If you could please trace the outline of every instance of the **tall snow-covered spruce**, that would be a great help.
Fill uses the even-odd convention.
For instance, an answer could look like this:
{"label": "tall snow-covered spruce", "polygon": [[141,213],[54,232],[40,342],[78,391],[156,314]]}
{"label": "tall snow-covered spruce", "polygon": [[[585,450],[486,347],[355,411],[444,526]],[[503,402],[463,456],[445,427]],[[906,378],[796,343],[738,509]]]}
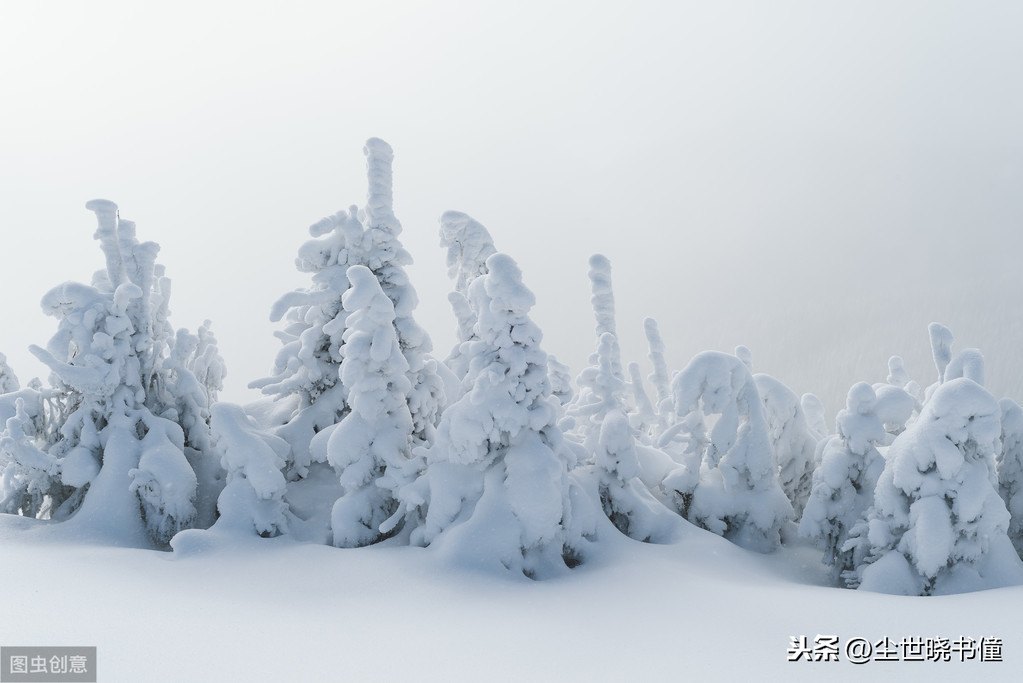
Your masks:
{"label": "tall snow-covered spruce", "polygon": [[[210,467],[209,409],[224,368],[207,327],[202,341],[182,330],[175,335],[167,319],[170,284],[156,258],[159,246],[136,240],[134,223],[119,218],[115,203],[95,199],[86,205],[98,218],[97,234],[107,265],[94,276],[92,286],[68,282],[48,292],[41,301],[44,311],[58,320],[58,331],[45,349],[33,346],[30,350],[50,369],[53,388],[36,394],[46,400],[34,407],[35,429],[28,428],[27,412],[20,410],[0,439],[22,468],[30,459],[39,473],[46,469],[51,485],[44,500],[22,496],[21,513],[61,520],[69,519],[85,534],[105,536],[119,543],[165,545],[179,529],[212,524],[212,502],[219,487],[216,465]],[[39,476],[20,479],[39,489]]]}
{"label": "tall snow-covered spruce", "polygon": [[408,364],[401,352],[394,328],[394,308],[371,271],[363,266],[352,266],[347,274],[352,287],[343,295],[344,310],[348,313],[348,328],[344,334],[344,359],[341,366],[341,378],[349,393],[350,411],[331,435],[328,444],[328,461],[339,472],[344,494],[333,506],[332,517],[333,544],[340,547],[357,547],[377,542],[398,528],[399,519],[392,519],[398,507],[396,495],[400,486],[407,483],[411,453],[413,422],[407,403],[411,385],[407,376]]}
{"label": "tall snow-covered spruce", "polygon": [[393,153],[388,143],[372,137],[363,148],[367,159],[368,195],[363,211],[354,206],[319,221],[309,229],[314,238],[301,247],[297,264],[300,270],[312,273],[313,283],[309,288],[288,293],[272,308],[272,320],[288,319],[289,325],[278,335],[285,342],[275,362],[272,376],[252,383],[276,402],[270,409],[257,411],[292,448],[286,469],[290,478],[304,477],[312,463],[325,458],[329,433],[349,411],[348,389],[341,378],[342,347],[348,314],[342,306],[342,295],[349,289],[348,268],[357,265],[368,267],[394,306],[394,325],[400,349],[408,365],[407,373],[411,386],[407,399],[413,422],[413,441],[416,445],[429,444],[445,400],[444,383],[438,363],[429,355],[433,347],[426,332],[417,324],[412,314],[419,301],[404,268],[413,261],[398,238],[402,228],[393,211],[392,167]]}
{"label": "tall snow-covered spruce", "polygon": [[0,394],[5,394],[14,392],[20,389],[20,383],[12,368],[8,364],[6,356],[0,352]]}
{"label": "tall snow-covered spruce", "polygon": [[559,403],[551,394],[546,355],[539,346],[542,334],[527,314],[535,303],[532,293],[522,284],[521,273],[512,258],[498,253],[486,259],[487,274],[476,279],[469,288],[469,300],[476,315],[475,340],[465,346],[471,388],[444,412],[434,445],[417,453],[427,463],[424,475],[400,491],[404,507],[425,510],[422,524],[411,533],[411,543],[435,547],[457,563],[519,573],[536,579],[560,573],[576,561],[575,533],[572,526],[571,485],[557,421]]}
{"label": "tall snow-covered spruce", "polygon": [[1001,450],[997,458],[997,466],[999,491],[1011,515],[1008,533],[1018,553],[1023,557],[1023,408],[1012,399],[1004,398],[999,402],[1001,414],[1001,429],[1000,440]]}

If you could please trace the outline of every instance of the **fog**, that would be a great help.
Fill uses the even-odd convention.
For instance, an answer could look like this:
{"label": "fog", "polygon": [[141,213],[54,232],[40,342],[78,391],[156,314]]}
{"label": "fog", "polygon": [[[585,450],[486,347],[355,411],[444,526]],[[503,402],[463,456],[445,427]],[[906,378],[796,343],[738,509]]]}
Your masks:
{"label": "fog", "polygon": [[750,346],[756,370],[773,374],[798,392],[818,392],[833,418],[851,383],[884,380],[888,355],[903,354],[911,375],[924,385],[934,380],[925,325],[935,319],[954,329],[958,348],[978,346],[986,356],[989,389],[1023,400],[1023,306],[1019,303],[1023,168],[1023,5],[1014,2],[422,3],[147,3],[0,4],[0,231],[0,345],[23,381],[45,372],[25,348],[47,341],[57,327],[37,305],[45,291],[65,280],[87,281],[103,262],[84,203],[95,196],[115,200],[145,240],[156,240],[173,283],[173,324],[193,328],[210,317],[230,369],[225,398],[242,402],[256,396],[245,385],[268,372],[278,346],[268,309],[280,295],[309,281],[292,264],[311,222],[365,198],[363,140],[381,136],[395,148],[395,208],[415,264],[409,271],[422,301],[416,314],[443,358],[455,338],[437,219],[447,208],[468,212],[488,227],[500,249],[515,257],[538,301],[533,316],[545,333],[544,347],[579,372],[595,344],[586,273],[589,254],[604,253],[612,260],[624,357],[646,363],[642,318],[658,318],[674,371],[700,350]]}

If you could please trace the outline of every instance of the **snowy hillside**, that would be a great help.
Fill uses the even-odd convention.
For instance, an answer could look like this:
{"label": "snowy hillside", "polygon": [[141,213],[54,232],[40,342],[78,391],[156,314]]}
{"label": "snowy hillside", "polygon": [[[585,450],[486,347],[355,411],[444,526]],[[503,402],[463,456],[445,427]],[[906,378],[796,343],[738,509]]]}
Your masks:
{"label": "snowy hillside", "polygon": [[1010,666],[1023,647],[1011,614],[994,606],[1023,595],[1023,407],[990,395],[982,351],[957,348],[952,330],[936,322],[928,326],[935,376],[917,382],[897,355],[889,359],[884,382],[855,384],[832,425],[815,394],[797,395],[778,378],[758,371],[750,348],[701,352],[673,373],[656,319],[645,320],[648,354],[642,364],[622,357],[611,258],[598,253],[588,259],[594,329],[588,365],[576,373],[544,351],[543,332],[530,315],[538,300],[517,264],[485,226],[461,211],[444,212],[439,231],[454,289],[448,298],[457,321],[457,345],[441,357],[421,323],[393,198],[394,150],[376,137],[365,143],[367,199],[313,223],[294,263],[309,281],[269,306],[281,345],[267,377],[250,382],[263,398],[246,406],[219,400],[227,365],[208,321],[194,333],[171,325],[171,282],[158,250],[110,200],[90,200],[105,266],[87,283],[64,282],[43,295],[42,311],[56,320],[55,336],[30,350],[52,373],[25,385],[0,357],[0,538],[5,554],[3,642],[97,645],[103,680],[657,680],[672,676],[806,678],[893,675],[884,658],[929,659],[929,679],[975,674],[960,667]]}
{"label": "snowy hillside", "polygon": [[[184,555],[94,545],[63,537],[52,527],[27,531],[28,521],[4,517],[0,529],[7,565],[1,590],[4,617],[3,642],[98,645],[100,681],[194,681],[537,681],[780,680],[1015,681],[1023,661],[1023,641],[1015,608],[1023,598],[1023,587],[946,597],[906,598],[829,588],[815,552],[796,548],[768,557],[744,551],[707,532],[692,530],[672,545],[643,544],[623,538],[604,545],[601,555],[566,577],[540,583],[486,575],[446,562],[423,549],[386,547],[352,550],[297,544],[283,538],[196,549]],[[820,634],[900,641],[905,637],[1002,637],[1005,662],[901,662],[836,663],[786,661],[791,636]]]}

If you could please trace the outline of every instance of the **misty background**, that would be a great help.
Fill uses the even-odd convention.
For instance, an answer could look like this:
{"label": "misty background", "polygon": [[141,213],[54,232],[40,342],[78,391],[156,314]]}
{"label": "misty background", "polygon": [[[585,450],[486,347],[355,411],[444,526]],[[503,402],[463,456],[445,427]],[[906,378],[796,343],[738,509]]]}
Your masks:
{"label": "misty background", "polygon": [[173,284],[172,323],[192,329],[211,318],[229,369],[224,399],[244,402],[257,396],[245,384],[267,373],[279,346],[268,311],[279,295],[309,282],[292,261],[317,219],[365,199],[364,139],[380,136],[395,148],[395,209],[416,264],[408,270],[421,299],[417,314],[443,359],[455,338],[437,219],[447,208],[467,212],[487,226],[499,249],[515,257],[538,301],[533,316],[545,333],[544,347],[579,373],[595,344],[586,273],[588,255],[600,251],[612,260],[623,355],[648,370],[642,320],[658,319],[674,372],[699,350],[750,346],[756,371],[773,374],[798,392],[818,392],[832,419],[853,382],[885,380],[887,357],[899,353],[923,386],[935,380],[925,325],[939,320],[954,330],[957,349],[976,346],[986,355],[989,387],[995,395],[1023,399],[1021,231],[1023,224],[1023,4],[1010,2],[441,3],[3,3],[0,7],[0,346],[23,381],[46,372],[26,350],[49,339],[57,325],[38,309],[43,293],[67,279],[87,282],[103,261],[84,202],[99,196],[118,202],[123,217],[136,221],[140,239],[157,241]]}

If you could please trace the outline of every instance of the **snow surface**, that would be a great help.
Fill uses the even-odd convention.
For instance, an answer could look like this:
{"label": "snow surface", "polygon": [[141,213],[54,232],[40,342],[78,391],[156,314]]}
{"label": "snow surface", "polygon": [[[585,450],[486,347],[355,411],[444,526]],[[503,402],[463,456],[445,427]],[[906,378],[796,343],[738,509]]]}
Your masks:
{"label": "snow surface", "polygon": [[[543,581],[497,577],[450,564],[430,549],[378,546],[350,550],[296,542],[288,537],[214,542],[176,553],[90,545],[57,524],[0,514],[0,542],[4,546],[5,568],[0,588],[2,643],[96,644],[102,681],[433,681],[902,680],[954,681],[983,676],[987,681],[1015,680],[1023,660],[1023,635],[1015,608],[1023,598],[1023,586],[944,597],[909,598],[824,587],[828,579],[818,554],[806,547],[786,548],[767,556],[747,552],[712,534],[691,527],[672,545],[643,544],[623,537],[608,538],[600,554],[565,577]],[[822,633],[871,638],[914,636],[998,636],[1004,639],[1005,663],[788,663],[785,658],[790,636]]]}

